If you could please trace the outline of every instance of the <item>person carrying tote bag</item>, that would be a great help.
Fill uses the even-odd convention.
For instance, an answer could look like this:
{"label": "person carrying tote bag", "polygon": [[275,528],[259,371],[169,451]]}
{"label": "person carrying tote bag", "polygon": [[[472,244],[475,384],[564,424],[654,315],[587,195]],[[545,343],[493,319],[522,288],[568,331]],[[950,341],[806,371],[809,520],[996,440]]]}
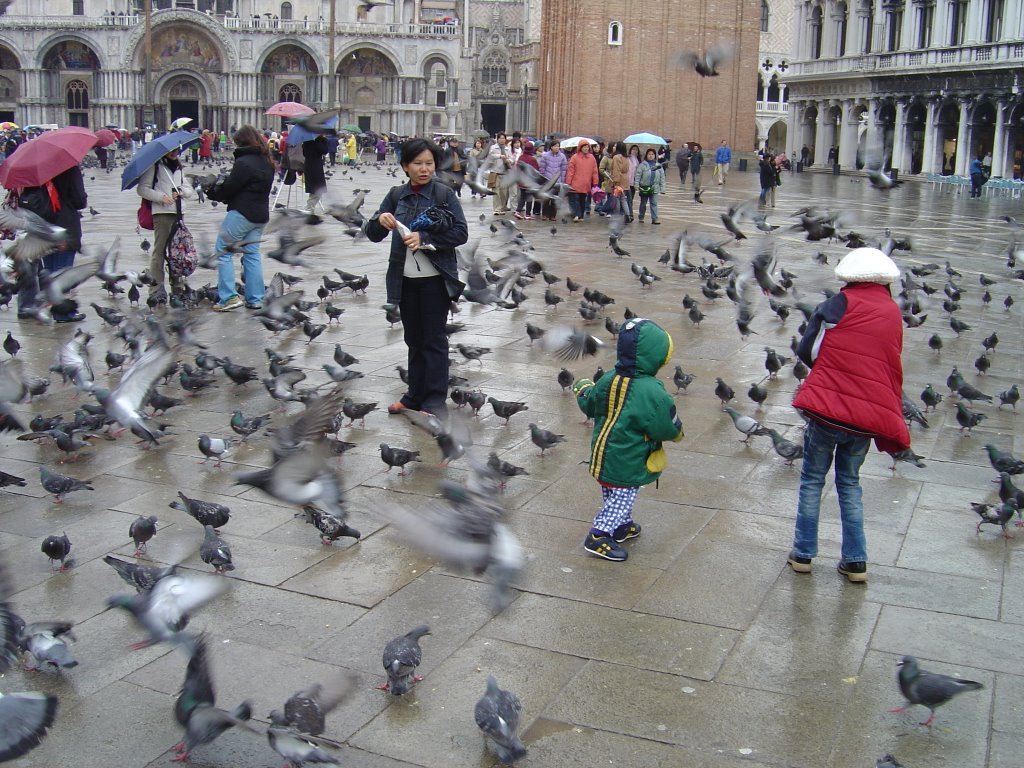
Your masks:
{"label": "person carrying tote bag", "polygon": [[[136,192],[151,204],[154,236],[149,268],[151,276],[155,282],[148,293],[152,303],[166,303],[168,294],[165,284],[165,272],[167,249],[173,230],[181,215],[181,200],[193,198],[194,192],[191,186],[183,182],[182,168],[178,157],[180,151],[176,148],[165,154],[150,170],[142,174]],[[176,292],[182,287],[171,274],[170,279],[171,291]]]}

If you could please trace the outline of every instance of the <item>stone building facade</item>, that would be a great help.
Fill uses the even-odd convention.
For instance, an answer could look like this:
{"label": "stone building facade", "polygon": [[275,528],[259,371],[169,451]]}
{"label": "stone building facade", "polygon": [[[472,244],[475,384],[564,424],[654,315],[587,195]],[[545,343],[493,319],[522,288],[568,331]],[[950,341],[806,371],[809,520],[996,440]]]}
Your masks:
{"label": "stone building facade", "polygon": [[[540,94],[538,129],[540,133],[597,134],[610,139],[638,131],[648,131],[674,140],[674,147],[685,141],[697,141],[706,147],[716,146],[724,138],[735,148],[750,151],[756,144],[755,104],[753,98],[758,72],[760,0],[734,0],[724,3],[707,0],[631,0],[620,4],[591,0],[544,0],[539,58]],[[704,51],[719,41],[733,46],[733,60],[722,67],[720,76],[703,78],[679,68],[677,58],[682,51]]]}
{"label": "stone building facade", "polygon": [[904,173],[965,175],[972,156],[992,154],[992,176],[1021,179],[1024,156],[1024,8],[1022,0],[820,0],[799,0],[796,7],[794,62],[788,71],[790,122],[789,148],[796,152],[804,144],[815,149],[815,165],[825,164],[830,148],[835,147],[841,167],[856,167],[879,155],[884,166]]}
{"label": "stone building facade", "polygon": [[[141,126],[147,116],[160,128],[179,116],[192,117],[199,126],[225,130],[245,123],[278,128],[263,112],[277,101],[298,101],[318,109],[328,109],[332,88],[342,121],[369,130],[407,135],[446,132],[464,134],[476,128],[492,105],[502,105],[510,127],[533,127],[513,121],[535,116],[536,85],[523,57],[538,40],[527,36],[528,20],[539,0],[400,0],[368,9],[355,0],[335,0],[336,24],[330,30],[330,0],[152,0],[151,49],[147,45],[141,0],[18,0],[0,19],[0,119],[29,124]],[[485,74],[494,78],[488,88],[478,89]]]}
{"label": "stone building facade", "polygon": [[769,149],[777,153],[786,149],[788,136],[788,121],[789,115],[787,86],[785,78],[790,66],[792,55],[793,25],[793,5],[791,0],[760,0],[760,52],[757,67],[758,76],[756,97],[757,149]]}

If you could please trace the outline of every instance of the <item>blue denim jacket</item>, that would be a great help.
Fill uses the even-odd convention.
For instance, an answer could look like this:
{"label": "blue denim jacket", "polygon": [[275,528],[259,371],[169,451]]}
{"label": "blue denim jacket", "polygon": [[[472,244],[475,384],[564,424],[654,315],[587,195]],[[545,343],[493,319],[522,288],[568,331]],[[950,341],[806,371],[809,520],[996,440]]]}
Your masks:
{"label": "blue denim jacket", "polygon": [[[455,220],[454,226],[444,231],[420,231],[421,243],[433,245],[436,250],[419,252],[428,257],[444,278],[451,298],[457,299],[465,285],[459,281],[455,249],[468,241],[468,226],[457,196],[450,187],[433,179],[416,193],[408,183],[392,188],[382,202],[379,208],[363,227],[367,237],[371,242],[380,242],[390,233],[378,223],[379,216],[385,212],[390,212],[403,224],[409,227],[419,214],[434,206],[448,208]],[[406,252],[406,247],[397,231],[391,232],[392,237],[388,268],[385,279],[388,303],[397,304],[400,300]]]}

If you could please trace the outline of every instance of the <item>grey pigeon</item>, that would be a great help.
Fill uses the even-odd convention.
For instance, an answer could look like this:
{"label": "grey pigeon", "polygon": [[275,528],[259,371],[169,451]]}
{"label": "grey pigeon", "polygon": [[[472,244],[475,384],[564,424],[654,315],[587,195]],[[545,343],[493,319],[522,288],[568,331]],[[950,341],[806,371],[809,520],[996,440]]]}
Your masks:
{"label": "grey pigeon", "polygon": [[734,390],[720,378],[716,378],[716,386],[714,392],[721,402],[723,410],[727,403],[734,398]]}
{"label": "grey pigeon", "polygon": [[773,429],[769,429],[769,433],[772,439],[773,447],[777,454],[784,458],[787,466],[791,466],[795,460],[803,457],[803,446],[795,443],[783,437],[780,433]]}
{"label": "grey pigeon", "polygon": [[574,381],[574,376],[567,368],[561,368],[557,377],[557,381],[561,388],[562,394],[564,395],[572,385]]}
{"label": "grey pigeon", "polygon": [[91,481],[84,481],[68,476],[53,472],[41,464],[40,469],[40,478],[42,487],[48,492],[55,496],[55,503],[62,503],[64,495],[79,490],[94,490]]}
{"label": "grey pigeon", "polygon": [[257,732],[253,728],[244,724],[251,718],[252,706],[251,701],[244,701],[229,712],[218,708],[211,704],[199,704],[189,712],[185,737],[175,748],[178,754],[172,761],[186,763],[192,750],[199,746],[210,743],[231,727],[242,726],[252,731]]}
{"label": "grey pigeon", "polygon": [[49,559],[51,563],[56,560],[60,561],[59,571],[63,573],[66,569],[66,562],[72,546],[70,540],[65,533],[58,537],[52,535],[45,538],[41,546],[41,550]]}
{"label": "grey pigeon", "polygon": [[929,408],[936,409],[938,404],[943,401],[943,396],[934,389],[929,383],[921,393],[921,399],[925,406],[925,411],[927,412]]}
{"label": "grey pigeon", "polygon": [[886,754],[876,762],[875,768],[904,768],[900,762],[891,754]]}
{"label": "grey pigeon", "polygon": [[399,448],[392,448],[386,443],[380,443],[379,448],[382,461],[389,466],[387,471],[394,467],[400,467],[399,476],[405,476],[406,472],[404,468],[406,464],[413,462],[420,462],[420,452]]}
{"label": "grey pigeon", "polygon": [[740,442],[747,444],[752,436],[766,436],[770,434],[767,428],[751,417],[743,415],[738,412],[732,407],[726,406],[724,410],[726,411],[732,420],[735,427],[738,431],[745,435],[745,439]]}
{"label": "grey pigeon", "polygon": [[1024,461],[1015,457],[1011,453],[1000,450],[991,444],[986,444],[985,448],[987,452],[990,463],[997,473],[1006,473],[1012,475],[1020,474],[1024,473]]}
{"label": "grey pigeon", "polygon": [[558,444],[566,441],[564,436],[539,427],[533,423],[529,424],[531,436],[531,440],[535,445],[541,449],[541,456],[543,456],[545,451]]}
{"label": "grey pigeon", "polygon": [[889,710],[893,713],[903,712],[911,705],[919,704],[927,707],[930,711],[930,717],[920,725],[931,726],[935,716],[935,710],[958,694],[968,691],[984,689],[983,685],[977,682],[920,670],[916,658],[904,655],[898,663],[898,680],[900,689],[908,704]]}
{"label": "grey pigeon", "polygon": [[[1011,500],[1017,505],[1019,517],[1021,514],[1021,510],[1024,510],[1024,491],[1014,485],[1009,474],[1005,473],[1000,473],[1000,486],[998,492],[1001,501],[1006,502]],[[1022,526],[1019,520],[1017,526]]]}
{"label": "grey pigeon", "polygon": [[212,525],[204,525],[204,539],[200,546],[200,556],[203,562],[213,566],[216,573],[223,573],[230,570],[234,570],[230,548],[217,534]]}
{"label": "grey pigeon", "polygon": [[506,482],[505,478],[509,478],[517,476],[530,474],[525,468],[514,465],[509,462],[500,459],[495,452],[490,452],[488,459],[487,466],[496,472],[501,476],[500,486],[503,490]]}
{"label": "grey pigeon", "polygon": [[268,717],[273,725],[284,726],[305,734],[315,736],[324,732],[326,716],[344,700],[353,689],[355,682],[355,675],[339,673],[322,682],[316,682],[289,697],[285,703],[283,711],[273,710]]}
{"label": "grey pigeon", "polygon": [[1018,384],[1013,384],[1010,388],[998,394],[1000,401],[999,409],[1008,404],[1012,406],[1015,411],[1016,405],[1020,398]]}
{"label": "grey pigeon", "polygon": [[909,426],[911,422],[917,422],[924,428],[929,428],[929,423],[921,411],[911,399],[910,399],[904,391],[902,394],[902,412],[904,417],[907,421]]}
{"label": "grey pigeon", "polygon": [[358,403],[349,398],[345,398],[343,404],[342,411],[350,420],[348,426],[352,426],[357,419],[360,420],[362,426],[365,428],[365,416],[377,408],[377,403]]}
{"label": "grey pigeon", "polygon": [[230,518],[230,509],[223,505],[213,502],[189,498],[179,491],[178,495],[180,500],[169,502],[169,507],[186,513],[194,518],[203,526],[210,525],[216,529],[226,525]]}
{"label": "grey pigeon", "polygon": [[134,595],[123,594],[111,596],[107,601],[108,606],[121,608],[129,612],[147,633],[147,639],[133,644],[132,648],[137,649],[164,642],[183,646],[191,652],[195,647],[195,640],[183,630],[191,614],[225,592],[229,587],[228,581],[203,574],[193,573],[177,573],[171,568],[168,573],[157,580],[150,590]]}
{"label": "grey pigeon", "polygon": [[337,472],[331,465],[330,455],[323,443],[310,443],[282,455],[269,468],[236,475],[235,484],[249,485],[258,488],[270,496],[286,503],[300,507],[312,505],[342,522],[346,520],[348,514],[344,504],[341,480]]}
{"label": "grey pigeon", "polygon": [[489,675],[485,693],[476,704],[474,714],[477,725],[492,745],[495,753],[502,763],[508,765],[525,756],[527,751],[518,734],[519,724],[522,708],[519,698],[513,693],[499,688],[496,679]]}
{"label": "grey pigeon", "polygon": [[316,527],[321,532],[321,544],[330,545],[340,537],[350,537],[358,540],[362,537],[360,531],[348,525],[343,521],[327,513],[321,511],[314,506],[306,505],[303,510],[305,520]]}
{"label": "grey pigeon", "polygon": [[338,766],[338,760],[322,748],[328,743],[301,733],[296,729],[282,726],[272,723],[267,730],[267,737],[271,748],[285,760],[285,765],[289,768],[300,768],[307,763]]}
{"label": "grey pigeon", "polygon": [[0,488],[10,486],[25,487],[27,483],[26,479],[4,472],[0,471]]}
{"label": "grey pigeon", "polygon": [[965,383],[961,383],[956,390],[959,397],[972,403],[977,400],[982,400],[989,403],[993,401],[992,397],[980,391],[972,385]]}
{"label": "grey pigeon", "polygon": [[20,643],[21,647],[29,656],[26,668],[37,671],[43,664],[55,668],[72,668],[78,665],[78,661],[74,659],[67,644],[67,639],[72,641],[76,639],[72,630],[73,624],[66,622],[36,622],[27,625],[21,632]]}
{"label": "grey pigeon", "polygon": [[271,419],[271,413],[250,417],[244,417],[241,410],[235,410],[230,420],[230,425],[233,431],[241,436],[244,443],[250,435],[258,431]]}
{"label": "grey pigeon", "polygon": [[986,417],[985,414],[971,411],[963,402],[958,402],[956,405],[957,410],[956,415],[956,419],[960,427],[961,433],[965,428],[970,433],[974,427],[981,423]]}
{"label": "grey pigeon", "polygon": [[487,402],[491,404],[495,415],[505,420],[506,427],[510,418],[517,413],[521,411],[529,410],[528,406],[523,402],[509,401],[501,401],[493,397],[488,397]]}
{"label": "grey pigeon", "polygon": [[131,523],[129,530],[129,534],[135,544],[136,548],[133,556],[137,557],[146,552],[148,541],[152,539],[157,533],[156,524],[158,521],[155,516],[140,516]]}
{"label": "grey pigeon", "polygon": [[408,692],[413,684],[422,680],[422,676],[416,675],[415,671],[422,659],[422,650],[419,644],[420,638],[431,633],[428,625],[420,625],[401,636],[395,638],[388,642],[383,653],[383,664],[388,676],[388,681],[378,686],[379,690],[388,690],[394,696],[400,696]]}
{"label": "grey pigeon", "polygon": [[689,385],[695,378],[694,374],[687,373],[683,372],[682,367],[677,365],[675,368],[672,381],[676,388],[676,394],[685,393]]}
{"label": "grey pigeon", "polygon": [[909,463],[918,468],[923,468],[926,466],[922,460],[923,456],[915,453],[912,449],[909,448],[890,454],[894,462],[890,468],[894,473],[897,465],[900,462]]}
{"label": "grey pigeon", "polygon": [[229,452],[231,442],[222,438],[212,438],[208,435],[204,433],[199,436],[198,441],[198,448],[205,458],[201,463],[205,464],[211,458],[216,458],[215,467],[221,467],[224,456]]}
{"label": "grey pigeon", "polygon": [[981,526],[985,524],[998,525],[1002,530],[1004,538],[1015,538],[1007,531],[1007,525],[1018,509],[1015,499],[1010,499],[993,508],[987,504],[971,504],[981,519],[976,525],[976,533],[980,533]]}
{"label": "grey pigeon", "polygon": [[102,560],[115,569],[119,576],[139,593],[148,592],[156,584],[158,580],[174,571],[174,565],[168,568],[142,565],[126,561],[107,555]]}

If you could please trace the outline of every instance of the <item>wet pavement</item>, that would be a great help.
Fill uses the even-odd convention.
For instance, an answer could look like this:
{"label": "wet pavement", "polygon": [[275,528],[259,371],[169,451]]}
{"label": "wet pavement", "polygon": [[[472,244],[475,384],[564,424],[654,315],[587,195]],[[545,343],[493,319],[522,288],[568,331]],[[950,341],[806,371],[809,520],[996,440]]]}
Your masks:
{"label": "wet pavement", "polygon": [[[266,437],[236,447],[221,468],[198,464],[198,433],[230,437],[228,414],[273,412],[275,404],[258,382],[239,390],[222,376],[218,387],[169,412],[172,436],[145,452],[128,439],[96,441],[75,464],[59,465],[58,449],[0,434],[1,470],[28,478],[27,487],[0,490],[0,550],[16,581],[15,607],[27,620],[73,620],[79,666],[59,673],[12,671],[0,682],[3,691],[42,690],[60,697],[58,720],[43,744],[15,766],[169,766],[181,734],[171,710],[184,675],[185,658],[165,647],[128,651],[140,633],[124,613],[105,610],[105,598],[126,588],[102,556],[132,557],[127,527],[140,513],[160,518],[146,561],[206,570],[197,553],[203,532],[195,521],[167,506],[179,492],[228,505],[234,514],[222,533],[235,554],[230,591],[194,618],[190,627],[210,632],[218,705],[252,699],[257,726],[293,692],[344,667],[358,676],[356,693],[329,716],[325,736],[338,743],[340,765],[379,768],[496,765],[472,719],[489,673],[522,698],[526,766],[797,766],[839,768],[869,765],[890,751],[906,766],[1017,767],[1024,744],[1024,679],[1017,655],[1024,615],[1022,544],[989,527],[976,536],[971,502],[997,498],[984,444],[1024,453],[1015,410],[977,403],[986,420],[970,434],[961,434],[949,395],[911,435],[926,467],[898,466],[872,450],[862,470],[870,560],[867,586],[849,585],[834,571],[841,540],[834,488],[826,487],[819,557],[810,576],[787,568],[799,475],[760,437],[744,445],[712,392],[718,376],[735,388],[739,410],[800,441],[800,420],[789,404],[797,383],[788,364],[759,412],[744,393],[763,376],[766,344],[787,355],[800,313],[782,323],[762,304],[746,340],[739,338],[730,301],[701,302],[705,322],[694,328],[679,303],[684,293],[700,297],[700,282],[656,264],[671,235],[683,227],[719,234],[721,210],[756,193],[756,173],[734,173],[698,206],[673,177],[660,201],[662,226],[629,224],[620,244],[633,256],[619,259],[608,250],[606,223],[520,222],[548,270],[611,294],[614,320],[626,309],[661,322],[676,339],[673,362],[697,378],[677,399],[687,438],[668,447],[669,465],[658,486],[642,490],[635,512],[645,530],[622,565],[588,557],[580,545],[601,497],[585,466],[591,431],[554,379],[562,364],[529,344],[523,325],[578,321],[572,300],[546,311],[538,285],[519,311],[462,305],[460,342],[488,346],[492,353],[454,370],[489,395],[530,405],[506,427],[485,406],[476,444],[531,473],[511,480],[503,498],[528,559],[515,601],[493,616],[485,582],[440,566],[405,545],[374,509],[433,496],[439,478],[465,479],[465,460],[438,469],[432,441],[383,409],[404,391],[394,367],[406,363],[400,327],[389,329],[381,310],[387,246],[351,240],[334,221],[322,226],[331,236],[296,273],[310,298],[321,276],[336,267],[371,278],[367,296],[339,295],[342,320],[308,346],[300,332],[272,339],[245,310],[218,316],[204,307],[200,337],[214,353],[264,370],[268,344],[292,355],[318,384],[337,343],[360,360],[350,396],[381,407],[339,436],[358,445],[340,462],[361,541],[322,546],[315,530],[257,491],[233,483],[234,473],[270,462]],[[953,365],[988,395],[1021,381],[1023,292],[1004,264],[1008,228],[998,217],[1023,211],[1019,199],[988,197],[981,201],[913,182],[885,195],[850,177],[786,174],[778,194],[777,219],[808,203],[838,206],[852,213],[865,236],[912,235],[915,252],[897,258],[902,266],[947,260],[963,274],[960,317],[972,327],[957,338],[941,305],[944,272],[925,279],[936,288],[923,326],[905,331],[905,389],[914,400],[929,382],[942,392]],[[88,249],[122,236],[122,269],[145,266],[134,224],[137,196],[119,193],[119,176],[86,174],[90,202],[101,213],[84,221]],[[920,657],[922,666],[984,683],[940,709],[932,729],[920,726],[928,711],[886,712],[901,703],[895,663],[904,653]],[[423,622],[434,631],[422,641],[424,680],[400,700],[378,690],[383,643]],[[11,330],[24,346],[15,367],[42,377],[73,328],[17,320],[13,309],[0,312],[0,336]],[[814,263],[817,247],[782,229],[780,264],[794,273],[804,301],[817,303],[844,248],[824,245],[830,266]],[[262,736],[234,730],[191,754],[194,766],[273,766],[281,763]],[[371,189],[364,212],[370,215],[394,178],[373,167],[329,180],[330,195],[344,201],[355,187]],[[59,506],[38,485],[40,463],[92,481],[96,490],[73,493]],[[73,568],[56,574],[39,548],[43,537],[63,532],[73,541]],[[77,404],[53,376],[50,393],[17,412],[70,416]],[[380,442],[424,451],[406,478],[387,471],[377,451]],[[102,383],[106,349],[122,350],[109,329],[88,309],[93,364]],[[462,198],[472,230],[492,250],[490,202],[470,199]],[[541,459],[529,438],[529,421],[568,437]],[[225,209],[188,209],[192,231],[212,238]],[[577,377],[614,365],[614,346],[569,367]],[[972,365],[992,330],[1000,340],[985,376]],[[646,290],[631,275],[630,262],[649,266],[662,279]],[[92,284],[79,291],[83,301],[125,307]],[[999,278],[985,307],[977,273]],[[933,332],[945,341],[939,355],[926,346]],[[196,287],[215,276],[202,270],[189,281]]]}

